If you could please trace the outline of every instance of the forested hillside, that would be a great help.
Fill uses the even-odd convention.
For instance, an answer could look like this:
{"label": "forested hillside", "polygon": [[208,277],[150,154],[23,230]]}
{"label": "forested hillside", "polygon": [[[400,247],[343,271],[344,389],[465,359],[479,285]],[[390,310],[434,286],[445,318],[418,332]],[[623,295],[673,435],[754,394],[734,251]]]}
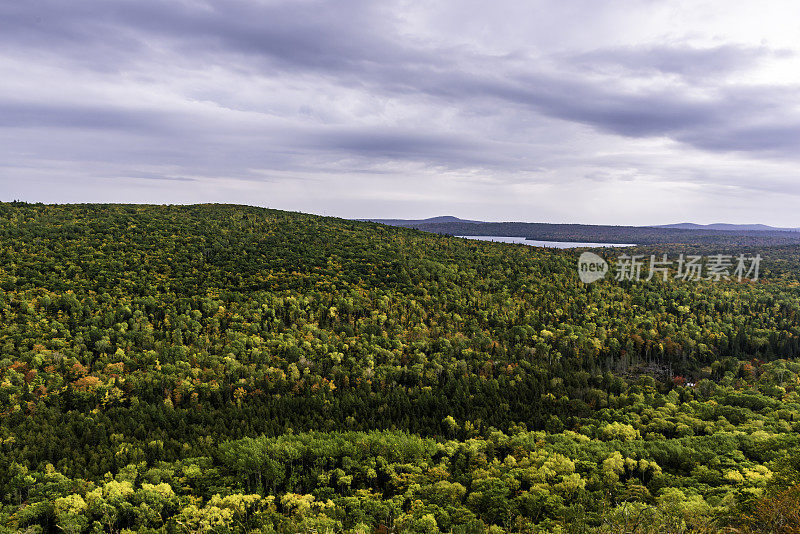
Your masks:
{"label": "forested hillside", "polygon": [[0,521],[8,531],[53,532],[717,532],[729,527],[755,532],[794,532],[800,522],[800,395],[800,247],[757,239],[646,247],[638,253],[762,254],[759,281],[600,281],[586,286],[577,277],[578,252],[467,240],[410,229],[242,206],[37,205],[0,203]]}

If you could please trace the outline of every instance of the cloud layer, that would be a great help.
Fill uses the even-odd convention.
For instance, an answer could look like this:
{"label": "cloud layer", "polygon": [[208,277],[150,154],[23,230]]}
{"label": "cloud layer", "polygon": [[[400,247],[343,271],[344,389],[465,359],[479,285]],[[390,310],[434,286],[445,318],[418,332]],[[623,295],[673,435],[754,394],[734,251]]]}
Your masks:
{"label": "cloud layer", "polygon": [[448,213],[470,218],[647,224],[682,220],[756,222],[800,226],[793,213],[800,187],[796,180],[800,154],[800,112],[796,103],[800,81],[789,3],[735,8],[724,2],[550,2],[446,2],[435,5],[404,0],[391,2],[291,0],[284,1],[34,0],[0,4],[0,182],[5,200],[179,202],[230,201],[353,217],[417,217]]}

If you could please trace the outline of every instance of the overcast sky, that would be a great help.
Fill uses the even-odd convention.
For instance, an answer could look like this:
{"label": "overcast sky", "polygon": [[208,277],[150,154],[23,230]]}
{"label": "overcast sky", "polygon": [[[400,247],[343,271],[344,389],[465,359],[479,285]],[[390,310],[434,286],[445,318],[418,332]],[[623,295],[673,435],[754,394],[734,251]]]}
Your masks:
{"label": "overcast sky", "polygon": [[264,1],[124,0],[0,0],[0,199],[54,202],[240,203],[345,217],[425,217],[450,214],[470,219],[631,224],[735,222],[800,227],[800,2],[597,0],[514,1],[310,0]]}

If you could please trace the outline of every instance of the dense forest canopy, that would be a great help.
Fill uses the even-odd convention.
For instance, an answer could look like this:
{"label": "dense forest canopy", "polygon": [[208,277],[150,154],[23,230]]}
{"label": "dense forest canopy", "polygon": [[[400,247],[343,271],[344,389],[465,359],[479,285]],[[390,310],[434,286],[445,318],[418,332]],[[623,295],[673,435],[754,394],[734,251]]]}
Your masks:
{"label": "dense forest canopy", "polygon": [[[579,252],[466,240],[417,230],[243,206],[43,205],[0,203],[0,520],[8,531],[53,532],[344,532],[716,532],[728,526],[772,533],[774,524],[798,525],[800,385],[800,247],[783,240],[749,235],[642,246],[636,254],[761,254],[759,280],[684,281],[675,280],[580,282],[576,267]],[[620,251],[600,250],[610,262]]]}

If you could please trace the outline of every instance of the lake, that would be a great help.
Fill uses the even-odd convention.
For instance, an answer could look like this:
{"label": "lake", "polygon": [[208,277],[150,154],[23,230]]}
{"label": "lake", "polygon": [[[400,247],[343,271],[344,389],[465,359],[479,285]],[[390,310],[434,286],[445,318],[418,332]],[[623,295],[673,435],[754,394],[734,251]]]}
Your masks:
{"label": "lake", "polygon": [[548,241],[534,240],[530,240],[523,237],[497,236],[455,236],[463,238],[497,242],[523,244],[531,246],[557,248],[563,249],[566,248],[589,248],[612,247],[624,247],[637,246],[634,244],[604,243],[578,242]]}

